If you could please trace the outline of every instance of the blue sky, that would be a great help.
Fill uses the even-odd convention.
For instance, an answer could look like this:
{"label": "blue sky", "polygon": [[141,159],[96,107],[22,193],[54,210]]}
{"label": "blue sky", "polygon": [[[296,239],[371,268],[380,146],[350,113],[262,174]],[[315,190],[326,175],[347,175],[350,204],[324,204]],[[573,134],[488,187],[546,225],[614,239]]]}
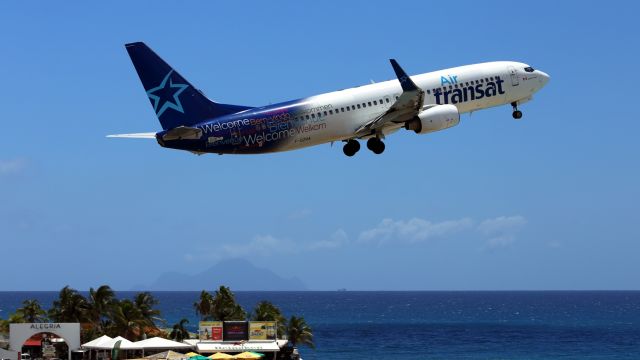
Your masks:
{"label": "blue sky", "polygon": [[[638,5],[632,2],[593,3],[545,1],[517,5],[511,1],[478,3],[382,2],[236,2],[51,2],[0,2],[0,74],[4,85],[0,87],[0,249],[4,274],[0,290],[55,290],[67,284],[82,289],[108,282],[117,290],[151,282],[164,271],[200,272],[221,259],[241,257],[284,276],[298,275],[310,289],[406,290],[410,289],[640,289],[640,148],[637,103]],[[292,152],[258,156],[199,156],[161,148],[152,140],[106,139],[105,134],[160,130],[159,125],[122,44],[143,40],[212,99],[233,104],[262,105],[393,78],[388,59],[394,57],[411,74],[491,60],[521,60],[552,75],[550,83],[522,108],[524,119],[515,122],[508,106],[465,115],[458,127],[422,137],[405,131],[388,138],[386,152],[378,157],[365,150],[347,159],[339,146],[324,145]]]}

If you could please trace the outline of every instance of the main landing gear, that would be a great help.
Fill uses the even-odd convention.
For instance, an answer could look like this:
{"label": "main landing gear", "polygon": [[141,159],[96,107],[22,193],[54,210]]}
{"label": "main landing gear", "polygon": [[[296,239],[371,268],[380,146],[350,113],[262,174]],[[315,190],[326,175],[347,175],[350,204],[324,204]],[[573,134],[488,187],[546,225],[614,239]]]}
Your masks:
{"label": "main landing gear", "polygon": [[343,146],[343,151],[345,155],[350,157],[356,154],[360,149],[360,144],[357,140],[353,139],[351,139]]}
{"label": "main landing gear", "polygon": [[376,154],[381,154],[385,149],[385,144],[377,137],[372,137],[367,140],[367,148]]}
{"label": "main landing gear", "polygon": [[513,108],[513,112],[512,115],[514,119],[521,119],[522,117],[522,112],[518,110],[517,106],[517,102],[512,102],[511,104]]}
{"label": "main landing gear", "polygon": [[[385,149],[385,145],[378,137],[374,137],[367,140],[367,148],[376,154],[381,154]],[[359,151],[361,147],[359,142],[354,139],[349,139],[343,147],[343,151],[345,155],[350,157],[354,155]]]}

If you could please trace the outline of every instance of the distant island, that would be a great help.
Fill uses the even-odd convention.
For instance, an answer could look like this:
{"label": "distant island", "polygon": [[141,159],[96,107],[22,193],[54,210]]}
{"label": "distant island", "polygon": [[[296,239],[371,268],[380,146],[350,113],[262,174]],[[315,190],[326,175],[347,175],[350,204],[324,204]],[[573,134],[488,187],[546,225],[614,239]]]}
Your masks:
{"label": "distant island", "polygon": [[306,286],[298,277],[285,278],[278,275],[269,269],[257,267],[247,260],[241,259],[222,260],[205,271],[192,275],[176,272],[169,272],[161,274],[156,280],[149,285],[136,285],[133,290],[166,291],[199,291],[206,285],[211,285],[215,288],[220,285],[224,284],[238,291],[292,291],[307,290]]}

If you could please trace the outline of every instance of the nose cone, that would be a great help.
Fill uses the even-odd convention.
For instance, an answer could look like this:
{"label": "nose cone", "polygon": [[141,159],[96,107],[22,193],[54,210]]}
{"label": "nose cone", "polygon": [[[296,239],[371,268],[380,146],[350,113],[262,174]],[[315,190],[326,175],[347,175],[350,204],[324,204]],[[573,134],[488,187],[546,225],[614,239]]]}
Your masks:
{"label": "nose cone", "polygon": [[539,70],[535,70],[538,74],[539,81],[540,83],[540,87],[541,87],[545,86],[548,82],[550,78],[550,76],[546,73]]}

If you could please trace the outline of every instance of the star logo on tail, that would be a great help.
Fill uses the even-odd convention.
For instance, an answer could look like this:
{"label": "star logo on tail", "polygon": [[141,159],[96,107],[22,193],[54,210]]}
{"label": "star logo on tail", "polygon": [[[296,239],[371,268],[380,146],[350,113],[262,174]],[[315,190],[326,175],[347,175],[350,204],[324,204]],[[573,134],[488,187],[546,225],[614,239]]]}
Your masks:
{"label": "star logo on tail", "polygon": [[190,85],[184,84],[174,83],[171,77],[173,70],[171,70],[164,78],[160,84],[160,85],[147,91],[146,93],[153,103],[153,106],[157,116],[159,117],[168,109],[172,109],[184,114],[184,110],[179,98],[180,94]]}

